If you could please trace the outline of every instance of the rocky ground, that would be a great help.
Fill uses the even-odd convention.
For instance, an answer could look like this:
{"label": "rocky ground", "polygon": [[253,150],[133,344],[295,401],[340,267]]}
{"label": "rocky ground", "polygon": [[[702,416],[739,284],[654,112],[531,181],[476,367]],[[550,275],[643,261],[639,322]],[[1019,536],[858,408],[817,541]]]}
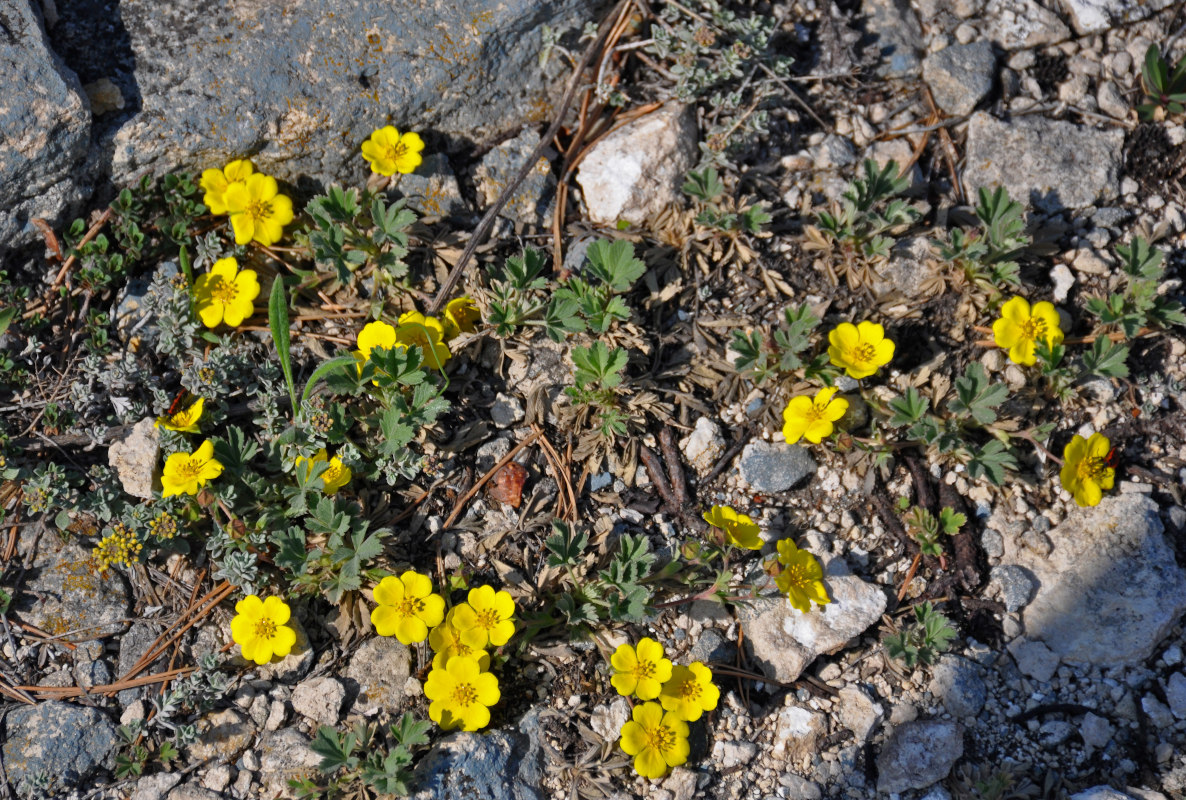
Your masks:
{"label": "rocky ground", "polygon": [[[531,476],[521,510],[480,494],[448,525],[457,497],[537,429],[567,455],[581,518],[601,539],[643,532],[659,554],[677,554],[689,527],[639,453],[663,450],[662,429],[676,432],[663,462],[683,475],[695,510],[727,502],[761,522],[766,555],[787,535],[821,558],[833,604],[804,616],[771,587],[756,556],[734,564],[739,605],[698,600],[658,610],[646,624],[609,626],[595,638],[542,637],[515,654],[502,673],[504,700],[488,732],[440,734],[416,753],[413,798],[720,798],[854,798],[1143,800],[1186,797],[1186,507],[1186,345],[1181,328],[1134,342],[1131,378],[1089,381],[1070,399],[1040,409],[1063,437],[1105,431],[1122,456],[1116,486],[1097,507],[1080,508],[1058,487],[1057,467],[1028,447],[1015,475],[998,487],[915,448],[880,469],[834,447],[786,445],[779,434],[786,386],[755,387],[732,370],[728,331],[776,324],[788,302],[806,302],[838,320],[877,316],[901,344],[884,383],[936,387],[978,360],[993,380],[1017,389],[1027,377],[971,330],[978,300],[946,276],[927,240],[967,216],[978,186],[1002,185],[1025,205],[1034,243],[1022,260],[1023,292],[1081,316],[1086,297],[1116,288],[1115,246],[1141,234],[1168,254],[1162,295],[1179,296],[1186,255],[1186,130],[1182,116],[1138,123],[1141,67],[1150,44],[1186,56],[1186,10],[1169,1],[997,0],[738,3],[733,11],[774,17],[778,52],[796,59],[788,84],[767,106],[768,124],[721,168],[737,195],[764,202],[773,218],[764,236],[674,246],[687,207],[678,185],[700,157],[711,115],[707,96],[643,114],[596,143],[569,183],[562,156],[549,150],[504,210],[483,264],[530,244],[549,249],[559,187],[570,193],[562,236],[569,265],[599,230],[634,240],[653,276],[622,335],[647,367],[632,401],[642,423],[609,458],[577,446],[559,389],[572,379],[566,348],[543,337],[477,338],[459,358],[457,414],[418,443],[434,471],[384,498],[398,510],[433,485],[444,487],[400,523],[417,542],[400,549],[514,588],[535,572],[560,487],[535,446],[519,453]],[[317,728],[424,715],[424,650],[357,630],[346,607],[294,603],[302,637],[298,653],[262,668],[241,661],[229,639],[232,600],[204,610],[196,624],[152,657],[159,634],[191,619],[216,567],[203,549],[157,554],[137,570],[96,573],[88,564],[94,533],[43,508],[10,517],[2,586],[13,597],[3,622],[3,795],[184,800],[291,797],[287,780],[315,775],[320,759],[309,747]],[[113,47],[108,75],[82,74],[89,19],[69,3],[16,16],[50,31],[41,56],[55,50],[49,101],[95,122],[89,138],[61,123],[48,140],[61,169],[0,193],[0,229],[13,272],[38,297],[54,277],[26,269],[35,230],[17,222],[149,170],[173,169],[179,153],[208,135],[230,137],[225,149],[288,163],[291,184],[338,175],[369,128],[364,97],[325,110],[344,119],[340,149],[317,152],[291,130],[330,123],[291,104],[285,136],[232,127],[209,135],[202,120],[220,114],[202,86],[273,62],[254,53],[249,13],[237,22],[246,43],[227,59],[194,60],[167,94],[158,72]],[[436,244],[455,259],[479,213],[493,203],[537,145],[548,118],[518,94],[497,119],[474,120],[458,96],[427,112],[430,81],[409,80],[403,102],[436,121],[438,151],[399,186],[425,216],[442,219]],[[663,642],[673,660],[714,664],[721,704],[694,727],[689,763],[656,782],[636,777],[616,742],[630,705],[610,687],[603,648],[646,635]],[[52,431],[43,411],[75,379],[35,336],[12,331],[4,346],[38,368],[37,384],[4,391],[8,466],[109,464],[129,491],[146,445],[125,408]],[[820,212],[843,192],[866,158],[912,165],[906,197],[924,216],[899,239],[869,290],[830,281],[804,246]],[[942,561],[929,557],[908,577],[916,551],[893,507],[900,496],[966,511],[969,521]],[[935,664],[910,668],[888,655],[883,642],[926,599],[953,620],[959,635]],[[149,758],[141,776],[115,774],[133,748],[117,729],[147,719],[196,728],[195,741],[168,763]],[[466,82],[499,72],[483,103],[503,104],[507,78],[535,56],[511,50],[508,63],[486,64],[468,43],[451,53]],[[141,20],[127,3],[117,41],[166,65],[171,27]],[[336,320],[295,333],[298,358],[324,354],[327,342],[353,343],[355,322]],[[660,99],[663,74],[644,62],[625,70],[620,89],[638,105]],[[539,3],[550,20],[600,20],[598,3]],[[106,302],[127,309],[169,265],[152,265]],[[132,670],[151,675],[197,665],[165,686],[116,683]],[[196,41],[219,42],[223,22],[191,20]],[[282,90],[252,100],[251,114],[272,119]],[[106,159],[107,166],[80,179],[71,165]],[[445,146],[462,132],[485,145]],[[382,71],[376,93],[401,80]],[[481,297],[481,279],[469,275],[464,286]],[[73,347],[68,320],[54,332]]]}

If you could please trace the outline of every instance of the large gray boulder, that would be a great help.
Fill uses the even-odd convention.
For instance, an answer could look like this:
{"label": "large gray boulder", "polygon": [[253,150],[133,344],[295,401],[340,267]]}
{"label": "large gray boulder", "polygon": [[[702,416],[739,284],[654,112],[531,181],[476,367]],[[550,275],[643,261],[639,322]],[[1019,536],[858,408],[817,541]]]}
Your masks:
{"label": "large gray boulder", "polygon": [[100,710],[59,701],[50,701],[31,706],[22,706],[10,712],[6,717],[3,741],[3,760],[9,781],[15,786],[30,789],[38,779],[48,778],[51,796],[80,785],[98,769],[113,767],[117,738],[116,727]]}
{"label": "large gray boulder", "polygon": [[4,87],[0,95],[0,259],[11,250],[34,242],[40,234],[28,222],[33,217],[43,218],[54,227],[61,227],[64,209],[84,198],[86,181],[78,182],[75,177],[87,156],[91,130],[91,109],[76,75],[50,50],[41,20],[27,0],[0,0],[0,83]]}

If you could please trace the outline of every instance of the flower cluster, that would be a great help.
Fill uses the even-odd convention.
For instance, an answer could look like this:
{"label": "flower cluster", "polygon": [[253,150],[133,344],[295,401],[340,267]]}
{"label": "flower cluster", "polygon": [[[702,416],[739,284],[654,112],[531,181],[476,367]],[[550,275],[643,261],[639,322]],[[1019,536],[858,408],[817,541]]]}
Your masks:
{"label": "flower cluster", "polygon": [[176,518],[171,514],[163,511],[153,518],[149,524],[149,533],[157,539],[166,540],[174,538],[178,531],[178,524]]}
{"label": "flower cluster", "polygon": [[155,426],[178,432],[195,433],[199,432],[198,424],[204,411],[204,399],[199,397],[190,405],[171,414],[166,414],[158,418],[155,422]]}
{"label": "flower cluster", "polygon": [[142,549],[142,544],[134,532],[126,525],[122,523],[115,523],[112,527],[112,531],[102,538],[92,551],[92,557],[100,571],[106,571],[111,565],[120,565],[129,568],[138,561],[139,555]]}
{"label": "flower cluster", "polygon": [[292,200],[279,192],[277,181],[271,176],[255,172],[251,162],[244,159],[230,162],[222,169],[206,169],[199,182],[205,192],[203,201],[214,215],[229,215],[237,245],[244,245],[254,241],[269,247],[282,238],[284,226],[294,219]]}
{"label": "flower cluster", "polygon": [[787,595],[789,601],[794,608],[807,614],[811,609],[811,600],[822,606],[828,604],[830,600],[823,582],[823,573],[821,565],[811,553],[800,549],[789,538],[777,542],[778,555],[777,562],[782,568],[775,578],[775,582],[780,591]]}
{"label": "flower cluster", "polygon": [[400,347],[417,346],[423,351],[424,364],[440,370],[452,355],[447,344],[463,332],[474,332],[481,315],[471,298],[461,297],[449,302],[441,318],[426,316],[417,311],[405,312],[399,317],[395,326],[380,320],[369,323],[358,333],[355,355],[360,369],[375,348],[390,349]]}
{"label": "flower cluster", "polygon": [[253,302],[261,293],[255,270],[240,270],[236,258],[229,257],[217,260],[207,273],[199,276],[195,281],[194,291],[195,305],[199,317],[205,326],[212,329],[224,324],[234,328],[255,313]]}
{"label": "flower cluster", "polygon": [[193,453],[174,453],[166,459],[161,479],[163,488],[162,497],[184,494],[195,495],[206,483],[220,475],[224,466],[214,457],[213,442],[208,439]]}
{"label": "flower cluster", "polygon": [[329,457],[325,448],[321,448],[309,459],[298,455],[295,460],[298,469],[304,467],[306,479],[310,478],[318,464],[323,463],[329,464],[320,476],[324,487],[324,492],[328,495],[332,495],[347,484],[352,479],[352,472],[350,468],[344,465],[338,456]]}
{"label": "flower cluster", "polygon": [[265,601],[255,595],[249,595],[235,604],[236,615],[231,622],[232,641],[240,645],[243,659],[262,665],[289,655],[297,640],[296,631],[287,624],[291,615],[290,607],[278,597],[268,597]]}
{"label": "flower cluster", "polygon": [[369,139],[360,146],[363,158],[369,163],[373,173],[389,177],[396,173],[407,174],[413,172],[422,162],[421,152],[426,145],[416,132],[400,133],[394,126],[388,125],[373,131]]}
{"label": "flower cluster", "polygon": [[619,693],[646,701],[635,706],[631,720],[625,723],[621,731],[620,745],[627,754],[633,756],[636,772],[647,778],[662,778],[673,767],[685,763],[688,755],[688,723],[700,719],[704,711],[715,709],[721,694],[713,682],[711,670],[698,660],[686,666],[674,664],[664,656],[663,645],[645,636],[636,647],[626,644],[619,646],[609,659],[614,672],[610,682]]}
{"label": "flower cluster", "polygon": [[749,550],[759,550],[763,546],[759,534],[761,528],[748,516],[738,512],[730,506],[713,505],[709,512],[703,514],[704,520],[714,527],[722,531],[727,542],[732,545]]}

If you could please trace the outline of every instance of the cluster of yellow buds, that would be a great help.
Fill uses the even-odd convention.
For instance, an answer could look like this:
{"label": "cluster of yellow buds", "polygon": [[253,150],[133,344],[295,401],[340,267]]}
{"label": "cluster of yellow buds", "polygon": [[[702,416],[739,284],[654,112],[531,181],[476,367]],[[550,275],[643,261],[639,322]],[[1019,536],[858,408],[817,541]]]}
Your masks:
{"label": "cluster of yellow buds", "polygon": [[167,512],[160,512],[149,524],[149,531],[155,538],[165,540],[171,539],[178,533],[178,527],[177,522],[173,515]]}
{"label": "cluster of yellow buds", "polygon": [[92,551],[92,556],[101,571],[105,571],[111,566],[116,564],[128,567],[137,562],[142,546],[135,534],[128,526],[122,523],[115,523],[110,533],[106,535]]}

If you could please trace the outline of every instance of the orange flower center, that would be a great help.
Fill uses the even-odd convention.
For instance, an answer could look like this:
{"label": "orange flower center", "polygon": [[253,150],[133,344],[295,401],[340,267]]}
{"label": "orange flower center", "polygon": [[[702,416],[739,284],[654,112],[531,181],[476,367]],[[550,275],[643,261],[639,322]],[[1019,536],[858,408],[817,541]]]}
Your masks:
{"label": "orange flower center", "polygon": [[698,701],[702,693],[702,687],[699,681],[692,677],[688,677],[679,688],[679,695],[681,699],[689,701]]}
{"label": "orange flower center", "polygon": [[665,725],[661,724],[653,728],[645,730],[648,741],[648,746],[661,752],[665,752],[674,746],[676,738],[675,732],[670,728]]}
{"label": "orange flower center", "polygon": [[648,679],[654,676],[656,669],[656,663],[649,661],[639,661],[633,671],[635,676],[639,679]]}
{"label": "orange flower center", "polygon": [[792,586],[796,588],[801,588],[807,585],[811,582],[806,572],[805,567],[801,564],[793,564],[786,567],[783,574],[786,576],[784,579],[788,586]]}
{"label": "orange flower center", "polygon": [[184,479],[195,479],[199,477],[206,463],[202,458],[190,457],[183,461],[177,472],[179,478]]}
{"label": "orange flower center", "polygon": [[1076,470],[1076,475],[1081,482],[1085,482],[1089,481],[1098,483],[1105,473],[1108,468],[1104,457],[1089,457],[1084,458],[1079,464]]}
{"label": "orange flower center", "polygon": [[239,289],[234,281],[229,281],[219,276],[214,281],[211,290],[212,297],[219,302],[228,305],[234,302],[239,293]]}
{"label": "orange flower center", "polygon": [[249,217],[256,221],[268,219],[273,216],[273,208],[270,202],[262,200],[252,200],[244,211]]}
{"label": "orange flower center", "polygon": [[1045,338],[1047,330],[1047,321],[1039,317],[1031,317],[1020,325],[1023,337],[1030,340],[1036,340],[1040,338]]}
{"label": "orange flower center", "polygon": [[[414,616],[425,609],[425,604],[422,599],[414,597],[405,596],[396,607],[400,615],[405,618]],[[330,473],[326,473],[322,478],[328,482]]]}
{"label": "orange flower center", "polygon": [[386,159],[394,162],[400,159],[408,153],[408,147],[401,141],[394,145],[386,147],[384,153]]}
{"label": "orange flower center", "polygon": [[477,693],[475,688],[469,683],[464,682],[456,684],[450,696],[451,704],[458,706],[464,707],[477,703]]}
{"label": "orange flower center", "polygon": [[870,362],[874,359],[876,352],[874,345],[870,343],[862,343],[853,349],[852,354],[853,360],[859,362]]}
{"label": "orange flower center", "polygon": [[492,629],[499,624],[500,618],[496,610],[488,608],[477,612],[476,617],[479,626],[486,629]]}
{"label": "orange flower center", "polygon": [[255,627],[255,634],[257,638],[270,639],[276,635],[277,627],[276,623],[270,618],[264,617],[257,621]]}

